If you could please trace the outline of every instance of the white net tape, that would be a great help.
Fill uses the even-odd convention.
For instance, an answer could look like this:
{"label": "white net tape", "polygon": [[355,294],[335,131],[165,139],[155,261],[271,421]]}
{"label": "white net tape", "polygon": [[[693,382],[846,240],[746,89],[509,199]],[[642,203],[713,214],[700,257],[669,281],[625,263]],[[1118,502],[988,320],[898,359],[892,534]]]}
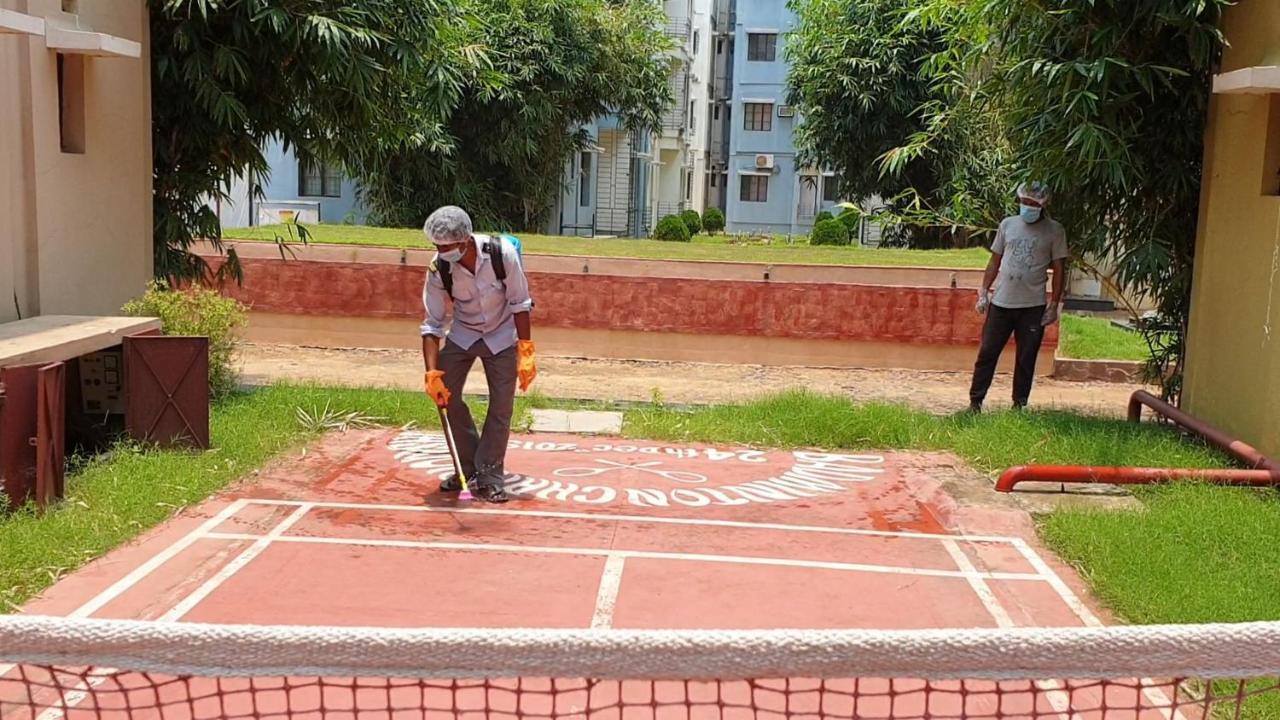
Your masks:
{"label": "white net tape", "polygon": [[1026,680],[1046,678],[1252,678],[1280,676],[1280,622],[1167,626],[1127,626],[1096,628],[896,630],[673,631],[470,629],[393,629],[336,627],[221,625],[9,616],[0,618],[0,663],[46,666],[98,666],[148,672],[211,677],[324,676],[432,679],[551,677],[620,679],[880,678]]}

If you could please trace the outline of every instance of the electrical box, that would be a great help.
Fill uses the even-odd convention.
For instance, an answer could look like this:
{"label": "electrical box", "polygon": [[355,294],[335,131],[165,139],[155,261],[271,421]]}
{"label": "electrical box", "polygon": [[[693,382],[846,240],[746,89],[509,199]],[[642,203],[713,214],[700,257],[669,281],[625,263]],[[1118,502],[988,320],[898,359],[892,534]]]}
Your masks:
{"label": "electrical box", "polygon": [[121,414],[125,413],[125,400],[123,388],[123,352],[115,349],[90,353],[79,358],[82,404],[83,411],[88,415]]}

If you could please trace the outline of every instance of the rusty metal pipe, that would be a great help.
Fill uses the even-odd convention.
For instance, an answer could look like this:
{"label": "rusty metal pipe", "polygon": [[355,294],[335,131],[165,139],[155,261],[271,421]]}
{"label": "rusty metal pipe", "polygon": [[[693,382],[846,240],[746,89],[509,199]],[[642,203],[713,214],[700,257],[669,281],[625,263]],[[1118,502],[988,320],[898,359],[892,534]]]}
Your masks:
{"label": "rusty metal pipe", "polygon": [[1280,472],[1280,464],[1266,456],[1252,446],[1228,435],[1143,390],[1137,390],[1131,396],[1128,407],[1128,417],[1131,422],[1140,422],[1143,405],[1180,426],[1200,436],[1212,445],[1235,457],[1250,468],[1261,469]]}
{"label": "rusty metal pipe", "polygon": [[1138,484],[1152,484],[1180,480],[1191,480],[1224,485],[1255,487],[1280,487],[1280,470],[1254,469],[1250,470],[1230,469],[1183,469],[1128,467],[1080,466],[1035,465],[1009,468],[998,479],[996,489],[1000,492],[1011,492],[1018,483],[1036,481],[1060,483],[1083,484],[1093,483],[1123,485]]}
{"label": "rusty metal pipe", "polygon": [[1280,465],[1247,443],[1231,437],[1145,391],[1140,390],[1132,393],[1128,407],[1128,417],[1131,422],[1140,422],[1143,405],[1238,459],[1251,469],[1204,469],[1036,465],[1009,468],[998,478],[996,489],[1000,492],[1011,492],[1018,483],[1036,481],[1081,484],[1099,483],[1120,485],[1151,484],[1180,480],[1190,480],[1222,485],[1253,487],[1280,487]]}

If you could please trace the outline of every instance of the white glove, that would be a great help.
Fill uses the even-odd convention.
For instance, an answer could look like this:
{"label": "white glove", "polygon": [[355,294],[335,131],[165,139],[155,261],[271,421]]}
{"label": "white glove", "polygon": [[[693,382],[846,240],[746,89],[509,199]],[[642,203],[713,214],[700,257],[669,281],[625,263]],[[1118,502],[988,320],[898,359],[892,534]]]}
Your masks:
{"label": "white glove", "polygon": [[1058,322],[1060,313],[1058,304],[1055,303],[1048,305],[1042,317],[1041,324],[1046,327],[1055,323]]}
{"label": "white glove", "polygon": [[985,315],[990,303],[989,294],[984,292],[980,291],[978,300],[975,307],[976,312],[981,315]]}

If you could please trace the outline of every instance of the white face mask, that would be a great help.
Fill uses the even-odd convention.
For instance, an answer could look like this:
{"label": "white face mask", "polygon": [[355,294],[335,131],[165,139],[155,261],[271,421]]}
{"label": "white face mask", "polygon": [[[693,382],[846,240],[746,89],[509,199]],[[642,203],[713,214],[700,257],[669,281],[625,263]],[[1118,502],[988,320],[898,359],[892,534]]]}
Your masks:
{"label": "white face mask", "polygon": [[463,258],[464,252],[462,248],[456,248],[451,250],[439,253],[439,258],[445,262],[454,263],[459,261]]}
{"label": "white face mask", "polygon": [[1033,207],[1025,205],[1020,205],[1020,215],[1024,222],[1031,224],[1040,220],[1042,212],[1042,208]]}

